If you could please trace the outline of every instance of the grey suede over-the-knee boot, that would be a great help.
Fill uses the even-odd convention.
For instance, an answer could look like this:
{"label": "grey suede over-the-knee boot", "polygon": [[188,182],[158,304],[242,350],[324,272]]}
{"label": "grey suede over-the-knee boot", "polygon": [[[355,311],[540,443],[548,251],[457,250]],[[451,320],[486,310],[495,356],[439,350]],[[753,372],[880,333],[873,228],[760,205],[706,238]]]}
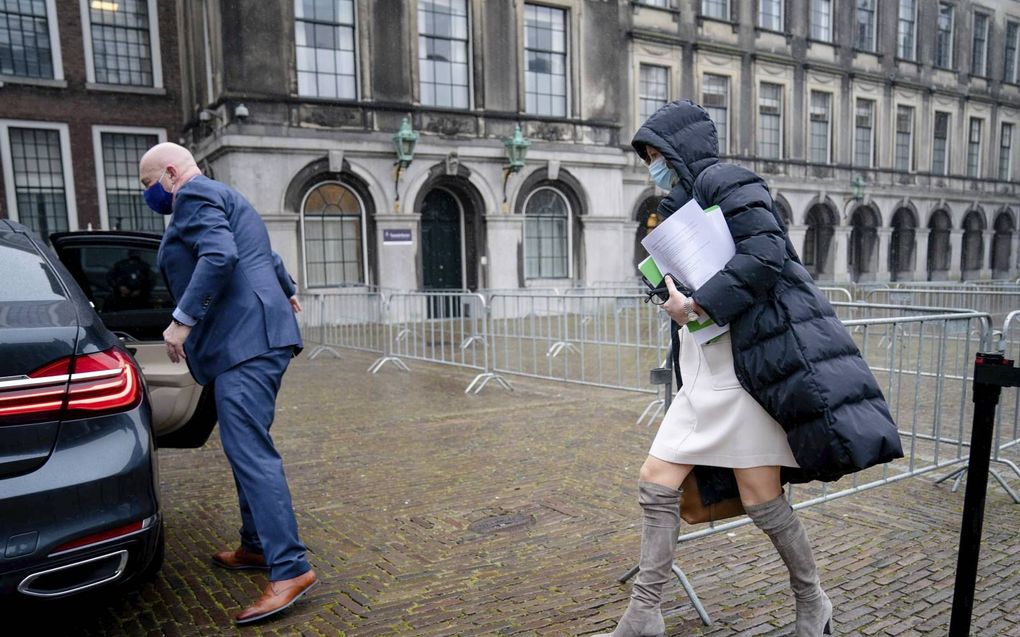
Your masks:
{"label": "grey suede over-the-knee boot", "polygon": [[799,637],[819,637],[824,634],[831,634],[832,603],[821,587],[811,547],[804,527],[786,499],[782,495],[771,501],[756,505],[745,505],[745,510],[757,526],[768,535],[789,570],[791,586],[796,600],[796,622],[794,636]]}
{"label": "grey suede over-the-knee boot", "polygon": [[670,578],[680,522],[679,511],[680,491],[654,483],[639,482],[639,500],[643,513],[643,524],[639,570],[635,579],[629,604],[613,633],[603,633],[592,637],[661,637],[665,632],[664,620],[660,609],[662,589]]}

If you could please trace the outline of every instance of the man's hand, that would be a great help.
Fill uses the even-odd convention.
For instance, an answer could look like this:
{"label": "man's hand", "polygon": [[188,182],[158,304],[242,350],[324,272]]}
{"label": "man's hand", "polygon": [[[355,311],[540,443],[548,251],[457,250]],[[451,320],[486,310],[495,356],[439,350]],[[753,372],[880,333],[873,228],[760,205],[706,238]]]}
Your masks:
{"label": "man's hand", "polygon": [[295,295],[290,297],[289,301],[294,313],[298,313],[302,312],[302,307],[298,299],[297,295]]}
{"label": "man's hand", "polygon": [[701,308],[691,299],[678,291],[671,277],[666,275],[665,280],[666,286],[669,292],[669,298],[661,307],[670,317],[675,322],[682,327],[688,323],[689,319],[688,309],[697,314],[702,314]]}
{"label": "man's hand", "polygon": [[163,335],[167,350],[168,357],[173,363],[177,363],[186,358],[183,346],[191,330],[190,326],[179,324],[173,321],[164,332]]}

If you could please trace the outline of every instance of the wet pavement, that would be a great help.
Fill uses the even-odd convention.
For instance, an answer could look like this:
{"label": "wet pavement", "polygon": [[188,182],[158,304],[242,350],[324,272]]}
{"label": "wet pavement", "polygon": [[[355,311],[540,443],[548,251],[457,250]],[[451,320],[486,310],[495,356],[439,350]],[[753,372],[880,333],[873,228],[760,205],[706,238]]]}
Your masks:
{"label": "wet pavement", "polygon": [[[474,374],[466,370],[412,363],[410,375],[388,366],[375,376],[366,373],[373,356],[344,350],[342,358],[297,359],[286,376],[272,433],[285,461],[301,532],[322,585],[277,620],[237,631],[231,620],[265,585],[262,573],[219,570],[208,563],[211,552],[236,545],[239,520],[233,483],[216,434],[203,449],[159,452],[167,543],[166,564],[157,580],[130,592],[44,606],[24,603],[1,620],[0,635],[424,635],[583,635],[611,629],[625,606],[629,589],[615,580],[636,561],[639,539],[636,475],[655,431],[634,424],[651,396],[514,377],[512,395],[491,384],[478,397],[463,394]],[[823,583],[836,606],[836,635],[945,635],[948,629],[963,495],[929,474],[811,508],[801,514],[814,545]],[[667,591],[667,636],[785,635],[792,629],[793,605],[784,568],[764,534],[747,527],[680,544],[676,556],[715,622],[705,628],[675,582]],[[997,485],[989,488],[972,635],[1020,637],[1020,511]]]}

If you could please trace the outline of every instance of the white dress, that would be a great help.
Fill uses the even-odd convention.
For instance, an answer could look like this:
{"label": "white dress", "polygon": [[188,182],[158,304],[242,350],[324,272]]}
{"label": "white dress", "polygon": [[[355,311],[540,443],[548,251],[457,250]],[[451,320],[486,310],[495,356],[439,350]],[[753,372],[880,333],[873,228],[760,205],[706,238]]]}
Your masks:
{"label": "white dress", "polygon": [[728,332],[712,342],[699,347],[685,326],[680,332],[679,365],[683,382],[663,420],[649,452],[651,456],[673,463],[734,468],[746,468],[762,466],[798,466],[791,450],[784,429],[740,385],[734,370],[731,339]]}

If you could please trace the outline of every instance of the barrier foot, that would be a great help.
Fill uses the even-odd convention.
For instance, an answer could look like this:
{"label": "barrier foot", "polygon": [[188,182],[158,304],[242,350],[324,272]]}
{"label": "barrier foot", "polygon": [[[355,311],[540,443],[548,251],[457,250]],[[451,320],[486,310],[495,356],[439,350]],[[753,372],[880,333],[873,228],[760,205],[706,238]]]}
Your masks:
{"label": "barrier foot", "polygon": [[508,391],[513,392],[514,390],[510,384],[503,377],[498,374],[489,372],[480,374],[476,376],[465,390],[465,393],[476,395],[481,392],[488,382],[494,380],[501,386]]}
{"label": "barrier foot", "polygon": [[[956,470],[937,480],[935,485],[952,478],[955,478],[952,490],[954,493],[958,491],[962,481],[967,472],[967,467],[965,466]],[[998,472],[990,469],[989,473],[998,483],[1012,500],[1016,504],[1020,504],[1020,497],[1004,480]],[[989,462],[1004,464],[1020,476],[1020,469],[1015,464],[1008,460],[993,459]]]}
{"label": "barrier foot", "polygon": [[328,352],[332,354],[336,358],[343,358],[334,348],[326,345],[319,345],[314,348],[308,355],[308,360],[313,360],[320,354],[324,352]]}
{"label": "barrier foot", "polygon": [[399,369],[406,372],[410,372],[410,370],[404,362],[397,357],[391,356],[383,356],[376,360],[368,369],[369,373],[376,374],[388,361]]}
{"label": "barrier foot", "polygon": [[648,417],[648,422],[646,426],[650,426],[655,419],[663,409],[665,401],[662,399],[655,399],[645,409],[637,420],[636,425],[641,425]]}
{"label": "barrier foot", "polygon": [[[687,595],[692,605],[695,609],[704,625],[708,626],[712,624],[711,618],[701,603],[693,587],[682,570],[674,563],[672,566],[672,571],[675,576]],[[635,566],[617,580],[620,584],[625,583],[639,572],[639,567]]]}

